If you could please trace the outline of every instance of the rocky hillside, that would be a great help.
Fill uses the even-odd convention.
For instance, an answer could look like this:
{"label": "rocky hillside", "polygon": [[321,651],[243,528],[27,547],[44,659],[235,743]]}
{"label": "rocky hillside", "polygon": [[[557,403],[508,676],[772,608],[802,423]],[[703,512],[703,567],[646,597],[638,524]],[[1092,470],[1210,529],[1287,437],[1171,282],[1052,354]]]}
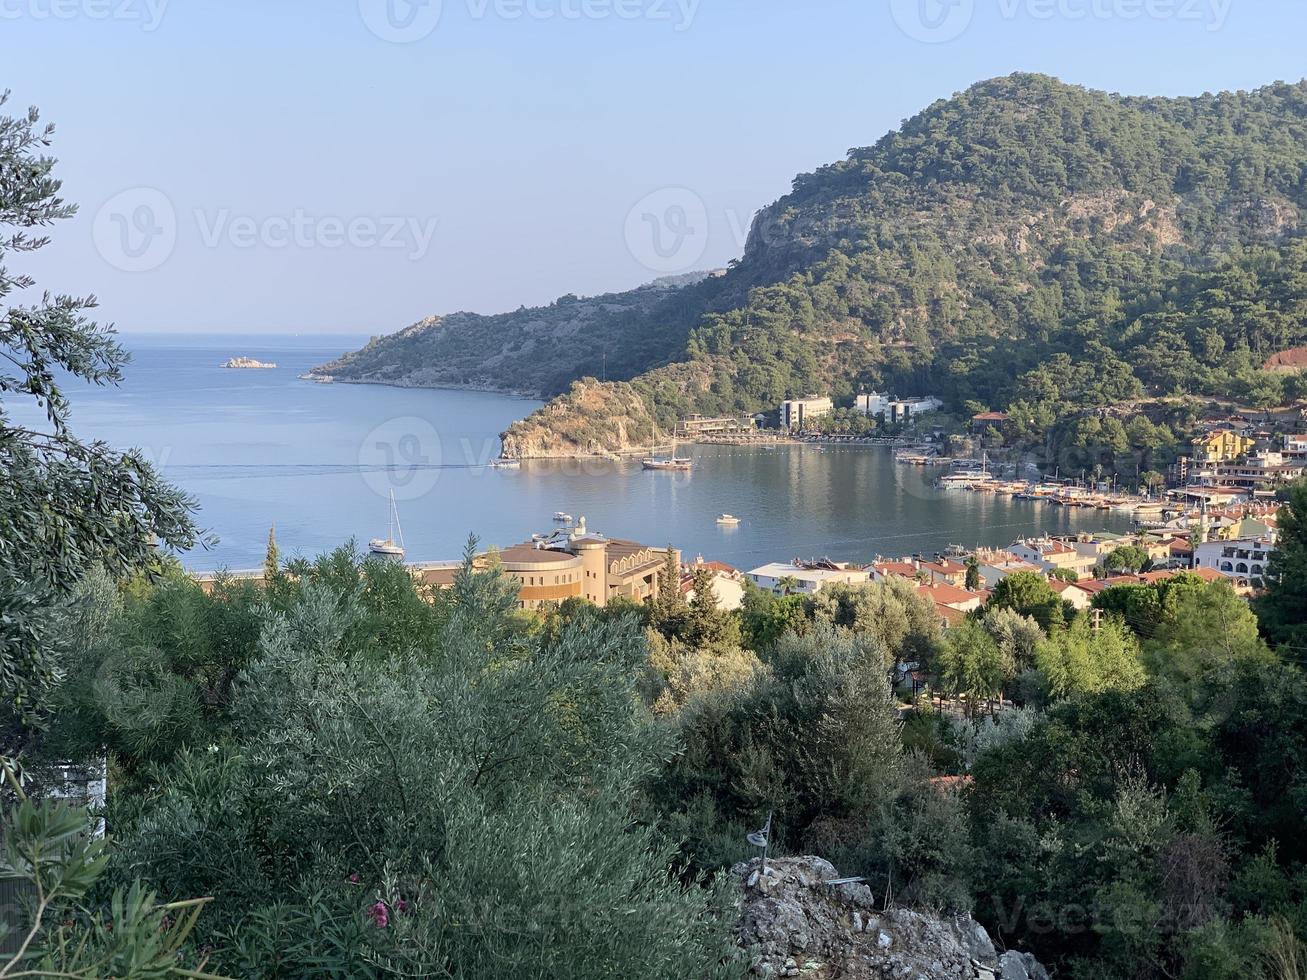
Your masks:
{"label": "rocky hillside", "polygon": [[[377,383],[409,387],[463,387],[549,397],[566,391],[573,380],[589,375],[625,379],[675,355],[683,345],[688,330],[709,291],[693,289],[709,277],[695,274],[661,279],[630,291],[585,298],[567,295],[546,306],[487,316],[465,312],[429,317],[393,335],[375,338],[365,347],[314,369],[313,373],[346,382]],[[682,323],[680,334],[650,327],[654,323]]]}
{"label": "rocky hillside", "polygon": [[502,436],[504,456],[520,458],[572,457],[607,451],[620,451],[651,446],[662,438],[650,414],[646,401],[626,383],[602,384],[592,377],[572,383],[570,390],[527,418],[514,423]]}
{"label": "rocky hillside", "polygon": [[757,859],[734,866],[732,873],[742,882],[743,902],[735,937],[748,956],[751,974],[762,977],[802,977],[808,980],[881,980],[888,977],[916,980],[1048,980],[1049,974],[1029,953],[1010,951],[999,954],[985,929],[968,916],[944,918],[898,907],[879,911],[869,887],[856,883],[828,886],[823,882],[840,878],[835,868],[826,860],[812,856],[769,860],[765,875]]}

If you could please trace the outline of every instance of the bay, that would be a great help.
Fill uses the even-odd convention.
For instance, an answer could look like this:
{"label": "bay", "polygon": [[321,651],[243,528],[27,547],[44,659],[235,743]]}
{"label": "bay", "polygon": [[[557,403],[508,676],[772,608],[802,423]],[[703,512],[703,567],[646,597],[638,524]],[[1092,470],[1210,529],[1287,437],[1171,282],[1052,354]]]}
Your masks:
{"label": "bay", "polygon": [[[201,525],[219,537],[216,546],[181,556],[193,570],[256,568],[262,563],[269,527],[274,525],[282,556],[313,556],[353,538],[361,544],[387,532],[390,493],[394,493],[409,561],[458,558],[470,532],[485,544],[510,545],[552,528],[555,511],[586,518],[589,529],[720,560],[746,569],[770,561],[817,557],[869,561],[878,555],[932,554],[952,544],[1003,546],[1032,533],[1127,528],[1128,516],[934,488],[934,471],[897,465],[886,448],[857,446],[681,447],[697,460],[691,474],[645,472],[636,461],[529,461],[516,471],[486,466],[499,449],[498,434],[539,402],[483,392],[324,384],[298,379],[303,372],[365,342],[365,337],[209,335],[124,335],[134,359],[120,388],[72,387],[74,431],[119,448],[138,447],[173,481],[197,497]],[[235,355],[278,364],[271,370],[223,369],[220,364]],[[743,519],[739,527],[719,527],[714,519],[725,511]],[[26,407],[12,406],[19,421],[30,414]]]}

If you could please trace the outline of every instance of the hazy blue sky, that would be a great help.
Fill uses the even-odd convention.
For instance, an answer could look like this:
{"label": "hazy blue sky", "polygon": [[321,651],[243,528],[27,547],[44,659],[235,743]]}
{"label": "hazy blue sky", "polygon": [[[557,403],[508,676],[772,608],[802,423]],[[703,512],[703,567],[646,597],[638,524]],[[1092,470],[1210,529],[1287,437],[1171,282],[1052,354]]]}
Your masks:
{"label": "hazy blue sky", "polygon": [[1189,94],[1299,79],[1306,72],[1307,2],[1296,0],[562,0],[328,0],[0,0],[0,86],[13,89],[10,111],[35,103],[58,128],[55,149],[67,194],[83,208],[41,255],[22,262],[48,289],[99,294],[103,316],[125,330],[388,332],[430,313],[467,309],[489,312],[633,286],[663,272],[721,265],[739,253],[751,214],[786,191],[791,178],[871,142],[925,105],[987,77],[1024,69],[1130,94]]}

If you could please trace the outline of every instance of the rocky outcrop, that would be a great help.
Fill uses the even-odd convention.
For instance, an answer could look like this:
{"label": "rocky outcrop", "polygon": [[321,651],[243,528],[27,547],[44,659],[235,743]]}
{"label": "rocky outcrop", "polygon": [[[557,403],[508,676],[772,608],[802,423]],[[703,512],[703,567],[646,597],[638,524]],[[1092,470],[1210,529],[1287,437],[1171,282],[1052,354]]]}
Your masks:
{"label": "rocky outcrop", "polygon": [[1049,980],[1049,973],[1028,953],[1010,951],[999,954],[985,929],[968,916],[943,918],[904,908],[877,909],[871,889],[860,883],[826,884],[840,877],[834,867],[822,858],[809,856],[768,860],[765,875],[757,859],[734,866],[732,872],[741,882],[744,897],[735,937],[749,959],[752,974],[762,977],[803,977],[811,980],[903,978],[907,980]]}
{"label": "rocky outcrop", "polygon": [[503,456],[510,458],[545,458],[628,452],[647,448],[657,443],[662,437],[645,401],[628,383],[601,383],[591,377],[574,383],[567,394],[551,402],[527,418],[517,421],[501,435]]}

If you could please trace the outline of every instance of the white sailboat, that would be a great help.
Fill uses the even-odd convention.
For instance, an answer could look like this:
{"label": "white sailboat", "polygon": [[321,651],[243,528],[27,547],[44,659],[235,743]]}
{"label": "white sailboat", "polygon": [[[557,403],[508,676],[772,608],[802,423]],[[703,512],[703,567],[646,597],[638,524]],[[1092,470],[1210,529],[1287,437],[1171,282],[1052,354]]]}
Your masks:
{"label": "white sailboat", "polygon": [[389,496],[390,510],[390,517],[387,537],[372,539],[369,543],[369,551],[375,555],[402,560],[406,554],[393,491],[392,489]]}

